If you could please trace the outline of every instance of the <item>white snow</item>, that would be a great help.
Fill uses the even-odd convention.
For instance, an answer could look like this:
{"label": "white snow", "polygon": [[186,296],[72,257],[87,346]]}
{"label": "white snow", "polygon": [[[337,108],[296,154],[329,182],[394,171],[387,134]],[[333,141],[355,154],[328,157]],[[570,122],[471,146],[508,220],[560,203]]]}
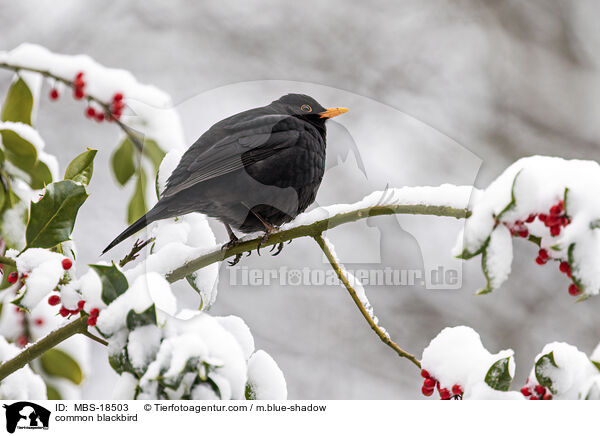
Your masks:
{"label": "white snow", "polygon": [[[16,371],[0,382],[0,399],[7,400],[37,400],[46,399],[46,387],[43,379],[32,371],[28,364],[26,366]],[[0,361],[4,362],[17,355],[21,350],[14,345],[10,344],[0,335]]]}
{"label": "white snow", "polygon": [[[553,399],[577,399],[584,398],[590,387],[591,378],[599,376],[598,370],[592,363],[585,353],[581,352],[576,347],[563,342],[552,342],[544,346],[541,352],[536,357],[534,361],[537,362],[542,356],[552,352],[557,368],[549,364],[542,369],[544,376],[549,377],[552,381]],[[535,373],[535,364],[530,373],[529,378],[530,382],[538,382]]]}
{"label": "white snow", "polygon": [[498,226],[492,231],[486,253],[484,267],[487,272],[489,282],[487,291],[491,291],[498,288],[507,280],[511,270],[511,265],[513,258],[513,251],[511,235],[509,229],[505,226]]}
{"label": "white snow", "polygon": [[247,383],[254,394],[256,400],[287,400],[287,386],[283,373],[277,364],[269,354],[262,350],[257,350],[250,358],[248,362],[248,378]]}
{"label": "white snow", "polygon": [[[492,233],[493,229],[518,220],[523,221],[531,214],[548,214],[551,207],[564,199],[566,190],[568,189],[564,210],[571,219],[570,224],[562,227],[559,236],[550,236],[549,229],[536,219],[534,222],[524,224],[531,235],[541,237],[541,246],[549,251],[553,258],[567,259],[567,249],[574,243],[572,268],[573,274],[585,295],[596,295],[600,290],[600,264],[594,260],[600,255],[600,237],[597,229],[591,225],[600,218],[600,165],[594,161],[576,160],[567,160],[555,157],[533,156],[519,160],[510,166],[479,195],[474,196],[471,206],[472,214],[466,221],[464,231],[459,237],[454,251],[455,255],[464,250],[474,253],[481,249]],[[510,271],[507,260],[511,258],[505,232],[501,243],[493,245],[498,260],[490,264],[489,274],[495,278],[495,285],[499,285],[507,276]],[[496,218],[511,202],[511,192],[514,193],[515,205],[500,216],[501,223],[497,223]]]}
{"label": "white snow", "polygon": [[124,101],[135,115],[123,115],[122,121],[137,131],[156,141],[163,150],[167,150],[184,147],[184,140],[180,120],[173,106],[170,96],[156,87],[139,83],[131,73],[125,70],[108,68],[99,64],[87,55],[65,55],[53,53],[43,47],[34,44],[24,43],[10,51],[0,51],[0,61],[12,65],[26,67],[46,71],[58,77],[72,81],[78,72],[84,72],[85,88],[85,93],[106,102],[110,102],[115,92],[122,92],[125,96]]}
{"label": "white snow", "polygon": [[[466,326],[444,328],[430,343],[424,350],[421,362],[422,368],[428,371],[431,376],[440,382],[440,386],[449,390],[456,384],[462,387],[465,399],[489,397],[490,392],[480,384],[485,382],[485,378],[491,366],[500,359],[514,356],[512,350],[503,350],[495,354],[490,353],[483,345],[479,334],[471,328]],[[509,362],[509,373],[514,376],[515,364],[512,357]],[[499,399],[507,396],[494,392],[492,396]]]}
{"label": "white snow", "polygon": [[134,310],[137,313],[142,313],[153,304],[155,304],[157,320],[159,324],[163,324],[169,315],[173,315],[176,310],[176,300],[167,281],[163,277],[156,273],[151,272],[137,278],[126,292],[119,296],[107,307],[101,311],[98,320],[97,325],[100,330],[107,335],[111,335],[124,328],[126,323],[126,317],[130,310]]}
{"label": "white snow", "polygon": [[19,274],[28,273],[25,286],[20,291],[20,295],[23,295],[20,304],[29,309],[33,308],[55,288],[65,272],[62,266],[62,261],[65,257],[61,254],[44,249],[38,248],[32,248],[27,250],[15,258]]}
{"label": "white snow", "polygon": [[249,328],[241,318],[233,315],[216,317],[214,318],[228,331],[234,336],[244,352],[245,359],[248,360],[255,350],[255,346],[254,339]]}

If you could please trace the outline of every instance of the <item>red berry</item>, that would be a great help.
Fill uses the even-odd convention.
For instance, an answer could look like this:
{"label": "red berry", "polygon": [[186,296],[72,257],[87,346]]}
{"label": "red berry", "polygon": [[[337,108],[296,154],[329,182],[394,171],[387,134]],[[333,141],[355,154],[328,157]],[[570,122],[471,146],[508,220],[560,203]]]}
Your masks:
{"label": "red berry", "polygon": [[88,106],[85,113],[87,118],[93,118],[96,114],[96,112],[94,108],[90,106]]}
{"label": "red berry", "polygon": [[431,396],[433,394],[434,390],[433,388],[429,388],[425,386],[423,386],[421,392],[422,390],[423,395],[427,396]]}
{"label": "red berry", "polygon": [[424,378],[430,378],[430,375],[428,371],[424,369],[422,369],[421,372],[421,376]]}
{"label": "red berry", "polygon": [[113,112],[120,112],[125,106],[125,104],[121,101],[114,101],[111,106]]}
{"label": "red berry", "polygon": [[529,236],[529,232],[526,228],[525,230],[522,230],[518,232],[518,235],[523,238],[527,238]]}
{"label": "red berry", "polygon": [[539,397],[538,397],[534,395],[533,395],[528,399],[531,400],[539,400]]}
{"label": "red berry", "polygon": [[535,260],[538,265],[544,265],[547,261],[542,258],[538,256]]}
{"label": "red berry", "polygon": [[564,261],[562,261],[559,266],[559,270],[563,273],[570,275],[570,266],[568,262]]}
{"label": "red berry", "polygon": [[525,221],[525,222],[530,223],[534,221],[537,215],[535,214],[530,214],[526,220]]}
{"label": "red berry", "polygon": [[443,401],[444,400],[450,399],[451,395],[448,389],[444,388],[439,390],[440,397]]}
{"label": "red berry", "polygon": [[545,224],[547,227],[551,227],[560,225],[562,221],[561,217],[557,216],[548,216],[545,222]]}
{"label": "red berry", "polygon": [[95,326],[97,322],[97,318],[95,317],[89,317],[87,322],[89,326],[93,327],[94,326]]}
{"label": "red berry", "polygon": [[561,220],[560,224],[564,227],[570,224],[570,219],[568,217],[564,216],[560,218],[562,219]]}
{"label": "red berry", "polygon": [[529,396],[531,395],[531,391],[530,391],[529,387],[525,386],[520,389],[521,393],[525,396]]}
{"label": "red berry", "polygon": [[60,310],[59,313],[61,316],[66,317],[71,313],[71,311],[63,306]]}
{"label": "red berry", "polygon": [[23,335],[18,338],[17,342],[20,347],[25,347],[29,341],[28,340],[27,336]]}
{"label": "red berry", "polygon": [[99,314],[99,309],[95,308],[93,308],[90,312],[90,317],[92,317],[97,318]]}
{"label": "red berry", "polygon": [[49,94],[49,98],[52,100],[57,100],[59,97],[59,93],[57,89],[56,88],[52,88]]}
{"label": "red berry", "polygon": [[84,74],[84,72],[82,71],[80,71],[76,74],[75,79],[82,79],[82,78]]}
{"label": "red berry", "polygon": [[560,215],[563,211],[563,207],[559,202],[559,204],[552,206],[550,210],[550,215],[556,216]]}
{"label": "red berry", "polygon": [[104,119],[104,114],[103,112],[99,112],[97,113],[95,118],[97,122],[102,122]]}
{"label": "red berry", "polygon": [[578,296],[581,292],[581,291],[576,284],[572,283],[569,287],[568,290],[569,294],[573,296]]}
{"label": "red berry", "polygon": [[85,304],[85,300],[81,300],[79,301],[78,302],[77,307],[80,311],[81,310],[84,308]]}
{"label": "red berry", "polygon": [[118,92],[114,94],[113,99],[115,101],[121,101],[123,98],[123,94],[120,92]]}
{"label": "red berry", "polygon": [[44,324],[44,320],[41,318],[35,318],[34,321],[35,325],[40,326]]}
{"label": "red berry", "polygon": [[432,378],[428,378],[424,380],[423,386],[429,388],[433,389],[434,388],[436,384],[436,380]]}
{"label": "red berry", "polygon": [[545,214],[539,214],[538,217],[539,220],[545,223],[547,219],[547,215]]}
{"label": "red berry", "polygon": [[62,266],[64,270],[69,270],[72,266],[73,264],[71,260],[72,259],[66,258],[62,260]]}
{"label": "red berry", "polygon": [[456,384],[452,386],[452,393],[455,395],[462,395],[463,393],[462,387],[460,385]]}
{"label": "red berry", "polygon": [[555,225],[550,228],[550,234],[553,236],[557,236],[560,234],[561,230],[560,225]]}
{"label": "red berry", "polygon": [[61,301],[60,297],[57,295],[51,295],[48,299],[48,304],[52,306],[58,305]]}
{"label": "red berry", "polygon": [[8,275],[7,279],[8,283],[13,284],[17,282],[18,278],[18,273],[16,272],[12,272]]}
{"label": "red berry", "polygon": [[540,249],[538,252],[538,257],[539,257],[544,260],[545,260],[549,259],[549,255],[547,250],[545,249]]}
{"label": "red berry", "polygon": [[542,400],[552,400],[552,396],[550,392],[548,392],[543,395]]}
{"label": "red berry", "polygon": [[78,87],[74,89],[74,98],[80,100],[78,99],[82,99],[85,95],[85,94],[82,88]]}
{"label": "red berry", "polygon": [[534,389],[537,394],[542,395],[546,392],[546,388],[540,385],[536,385]]}

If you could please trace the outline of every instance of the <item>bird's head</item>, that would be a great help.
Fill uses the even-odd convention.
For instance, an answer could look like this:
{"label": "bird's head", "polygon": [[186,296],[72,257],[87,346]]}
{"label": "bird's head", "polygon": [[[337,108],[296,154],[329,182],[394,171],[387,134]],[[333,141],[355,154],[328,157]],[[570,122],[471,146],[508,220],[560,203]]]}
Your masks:
{"label": "bird's head", "polygon": [[280,113],[288,114],[305,119],[311,123],[324,125],[327,120],[348,111],[348,109],[342,107],[326,108],[321,105],[313,98],[307,95],[301,94],[287,94],[275,101],[270,105]]}

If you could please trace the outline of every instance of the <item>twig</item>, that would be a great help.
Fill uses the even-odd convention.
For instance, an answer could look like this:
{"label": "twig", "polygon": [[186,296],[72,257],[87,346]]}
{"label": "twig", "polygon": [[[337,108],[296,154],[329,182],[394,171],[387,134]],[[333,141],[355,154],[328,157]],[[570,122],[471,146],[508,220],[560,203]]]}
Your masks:
{"label": "twig", "polygon": [[[103,108],[104,112],[118,125],[140,152],[143,152],[143,144],[140,140],[137,133],[132,129],[127,126],[112,114],[111,109],[109,104],[92,95],[86,94],[87,101],[93,101]],[[54,74],[48,71],[34,68],[16,65],[8,64],[4,62],[0,62],[0,68],[3,68],[11,70],[17,73],[21,70],[28,71],[40,74],[46,77],[51,78],[58,82],[60,82],[71,88],[74,88],[74,82]]]}
{"label": "twig", "polygon": [[135,242],[131,250],[124,258],[120,260],[119,265],[120,267],[124,267],[128,263],[134,260],[139,256],[139,252],[146,246],[154,241],[156,239],[153,237],[145,241],[142,241],[139,239]]}
{"label": "twig", "polygon": [[44,353],[70,337],[80,333],[83,334],[87,333],[88,324],[87,326],[88,316],[81,316],[72,322],[63,326],[52,332],[43,338],[26,348],[13,358],[5,362],[0,365],[0,380],[2,380],[14,372],[18,370],[40,356]]}
{"label": "twig", "polygon": [[86,329],[85,331],[81,332],[83,335],[101,344],[101,345],[108,346],[108,342],[101,338],[92,334]]}
{"label": "twig", "polygon": [[379,205],[337,214],[329,218],[306,225],[302,225],[288,229],[271,233],[266,241],[262,240],[262,235],[250,240],[242,240],[236,245],[225,250],[218,247],[210,252],[190,261],[168,273],[166,277],[169,282],[175,282],[200,269],[216,262],[221,261],[233,256],[256,249],[260,243],[262,248],[305,236],[316,237],[328,229],[331,229],[343,224],[356,221],[374,216],[398,214],[429,215],[459,218],[467,218],[471,212],[466,209],[460,209],[443,206],[425,205],[417,204],[415,205]]}
{"label": "twig", "polygon": [[333,269],[348,291],[351,297],[359,309],[359,310],[367,322],[373,330],[385,344],[392,348],[399,356],[407,359],[414,363],[417,367],[421,367],[419,360],[413,355],[405,351],[401,348],[381,329],[370,315],[358,296],[356,290],[353,288],[345,274],[343,273],[342,268],[331,251],[328,245],[322,236],[320,234],[313,237],[320,247],[327,258]]}

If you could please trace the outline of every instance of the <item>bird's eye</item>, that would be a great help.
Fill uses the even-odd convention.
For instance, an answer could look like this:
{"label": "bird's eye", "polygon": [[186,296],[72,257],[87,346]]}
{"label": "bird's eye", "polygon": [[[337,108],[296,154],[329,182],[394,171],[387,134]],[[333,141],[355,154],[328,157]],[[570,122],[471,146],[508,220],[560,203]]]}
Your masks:
{"label": "bird's eye", "polygon": [[311,106],[307,105],[308,104],[304,104],[301,106],[301,110],[305,112],[311,112],[312,110]]}

